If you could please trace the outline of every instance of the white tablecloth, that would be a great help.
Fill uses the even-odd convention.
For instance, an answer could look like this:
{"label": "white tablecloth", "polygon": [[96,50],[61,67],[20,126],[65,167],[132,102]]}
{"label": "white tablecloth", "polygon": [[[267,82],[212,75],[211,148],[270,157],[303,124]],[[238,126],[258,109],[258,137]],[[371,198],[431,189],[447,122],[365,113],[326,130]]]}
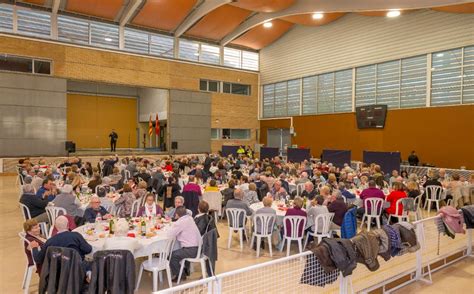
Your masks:
{"label": "white tablecloth", "polygon": [[[92,252],[89,254],[92,256],[94,252],[98,251],[103,250],[106,239],[114,239],[115,237],[111,237],[108,235],[108,231],[95,232],[91,235],[86,234],[87,229],[91,226],[94,228],[95,224],[88,224],[78,227],[74,231],[83,235],[86,240],[92,247]],[[167,232],[172,224],[168,224],[159,230],[155,231],[156,235],[153,237],[141,237],[139,231],[135,230],[128,231],[131,233],[135,233],[135,239],[138,240],[140,247],[134,253],[135,258],[147,256],[145,248],[155,241],[164,240],[167,236]],[[108,226],[108,222],[102,222],[102,224]],[[104,237],[100,238],[99,235],[104,234]]]}
{"label": "white tablecloth", "polygon": [[[286,210],[282,210],[278,209],[278,202],[273,202],[272,204],[272,208],[275,210],[277,215],[276,224],[280,226],[283,224],[283,219],[286,214]],[[250,207],[254,214],[259,209],[264,207],[263,202],[259,202],[251,205],[250,206]]]}

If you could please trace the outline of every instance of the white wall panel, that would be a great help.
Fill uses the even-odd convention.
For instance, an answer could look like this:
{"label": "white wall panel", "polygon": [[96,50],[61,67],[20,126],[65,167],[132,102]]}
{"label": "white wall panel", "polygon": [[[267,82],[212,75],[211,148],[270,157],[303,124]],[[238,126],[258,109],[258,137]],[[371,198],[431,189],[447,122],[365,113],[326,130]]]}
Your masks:
{"label": "white wall panel", "polygon": [[353,67],[387,61],[404,57],[409,57],[434,51],[474,44],[474,14],[457,14],[438,12],[427,10],[421,10],[394,18],[361,16],[356,14],[349,14],[330,24],[319,27],[296,26],[276,42],[260,51],[261,84],[265,84]]}

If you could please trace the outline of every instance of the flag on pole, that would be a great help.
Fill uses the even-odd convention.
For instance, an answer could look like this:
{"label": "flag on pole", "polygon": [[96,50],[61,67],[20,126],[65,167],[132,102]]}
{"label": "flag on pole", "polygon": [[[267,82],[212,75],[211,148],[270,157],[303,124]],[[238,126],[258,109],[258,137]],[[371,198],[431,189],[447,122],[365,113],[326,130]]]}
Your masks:
{"label": "flag on pole", "polygon": [[156,115],[155,128],[155,133],[158,138],[160,133],[160,128],[158,116],[158,112]]}
{"label": "flag on pole", "polygon": [[152,137],[153,132],[152,117],[150,114],[149,125],[149,127],[148,132],[150,137]]}

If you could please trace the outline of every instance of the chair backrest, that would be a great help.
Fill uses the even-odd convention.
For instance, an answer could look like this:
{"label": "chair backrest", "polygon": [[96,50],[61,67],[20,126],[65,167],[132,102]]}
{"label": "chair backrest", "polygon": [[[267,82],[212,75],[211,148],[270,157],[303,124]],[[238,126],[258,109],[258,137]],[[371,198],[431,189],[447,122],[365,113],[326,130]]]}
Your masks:
{"label": "chair backrest", "polygon": [[32,218],[31,215],[29,208],[25,205],[21,203],[19,203],[24,219],[24,221],[25,221]]}
{"label": "chair backrest", "polygon": [[108,211],[106,212],[113,213],[114,205],[113,203],[107,202],[106,203],[102,203],[101,206],[102,206]]}
{"label": "chair backrest", "polygon": [[122,206],[118,206],[120,207],[116,207],[115,212],[114,211],[115,216],[119,216],[120,213],[122,209]]}
{"label": "chair backrest", "polygon": [[296,188],[297,196],[301,196],[301,195],[305,188],[305,183],[301,183],[297,185]]}
{"label": "chair backrest", "polygon": [[127,180],[131,178],[131,174],[129,170],[125,169],[124,172],[125,180]]}
{"label": "chair backrest", "polygon": [[52,226],[50,227],[54,227],[54,224],[57,217],[61,215],[65,215],[67,214],[66,209],[59,207],[51,206],[47,206],[46,208],[47,216],[48,214],[49,224]]}
{"label": "chair backrest", "polygon": [[145,247],[145,252],[148,257],[148,263],[152,264],[151,263],[154,255],[159,259],[159,264],[164,264],[169,263],[169,260],[172,253],[173,247],[175,240],[174,238],[169,238],[167,239],[166,239],[155,241],[149,245]]}
{"label": "chair backrest", "polygon": [[234,208],[226,208],[226,213],[228,224],[230,228],[237,229],[244,228],[244,222],[241,223],[240,220],[241,219],[243,220],[246,213],[244,209]]}
{"label": "chair backrest", "polygon": [[141,202],[140,199],[134,201],[131,208],[131,212],[130,216],[132,217],[136,217],[138,213],[140,206]]}
{"label": "chair backrest", "polygon": [[342,199],[343,199],[344,203],[347,203],[347,198],[345,196],[341,195]]}
{"label": "chair backrest", "polygon": [[[364,205],[366,212],[367,215],[373,216],[377,216],[381,215],[382,212],[384,199],[378,198],[368,198],[364,200]],[[370,206],[370,210],[369,208]]]}
{"label": "chair backrest", "polygon": [[216,191],[211,191],[209,192],[204,192],[202,195],[202,200],[206,201],[209,205],[209,209],[219,211],[221,207],[222,203],[222,195],[220,192]]}
{"label": "chair backrest", "polygon": [[442,191],[442,187],[440,186],[433,185],[429,185],[425,187],[426,194],[430,200],[440,200],[441,195]]}
{"label": "chair backrest", "polygon": [[318,214],[315,218],[315,233],[320,234],[328,234],[329,232],[330,226],[332,222],[333,216],[334,218],[334,213],[325,213],[321,214]]}
{"label": "chair backrest", "polygon": [[145,181],[140,177],[138,177],[138,181],[139,183]]}
{"label": "chair backrest", "polygon": [[[410,199],[408,198],[397,199],[396,204],[395,215],[403,216],[407,216],[408,215],[408,211],[404,209],[403,203],[402,203],[404,199]],[[399,207],[402,206],[402,210],[400,214]]]}
{"label": "chair backrest", "polygon": [[105,186],[103,185],[97,185],[95,188],[95,194],[98,195],[99,195],[99,189]]}
{"label": "chair backrest", "polygon": [[[300,238],[304,236],[304,230],[300,231],[300,227],[305,228],[306,224],[306,217],[300,216],[285,216],[283,221],[284,231],[284,236],[287,238],[292,239],[296,239]],[[288,231],[292,232],[290,233],[292,234],[288,234]],[[292,228],[289,230],[287,229]]]}
{"label": "chair backrest", "polygon": [[421,192],[421,194],[414,198],[414,203],[415,207],[417,210],[421,208],[421,200],[422,196],[424,193],[425,192]]}
{"label": "chair backrest", "polygon": [[276,216],[272,214],[257,214],[253,217],[254,229],[254,234],[257,235],[263,236],[267,236],[272,234],[274,225],[276,218]]}

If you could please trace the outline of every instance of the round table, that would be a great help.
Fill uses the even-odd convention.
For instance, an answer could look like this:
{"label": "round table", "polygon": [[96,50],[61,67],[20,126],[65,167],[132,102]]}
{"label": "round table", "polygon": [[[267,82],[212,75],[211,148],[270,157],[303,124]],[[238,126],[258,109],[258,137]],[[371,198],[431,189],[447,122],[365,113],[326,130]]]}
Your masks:
{"label": "round table", "polygon": [[[103,221],[99,224],[95,223],[91,223],[75,228],[74,232],[79,232],[92,247],[92,251],[90,255],[97,251],[103,250],[106,239],[112,240],[116,237],[109,235],[108,231],[109,221]],[[135,258],[140,257],[147,256],[146,250],[147,246],[156,241],[163,240],[167,238],[167,233],[172,225],[172,223],[162,223],[160,229],[155,231],[156,234],[152,237],[141,236],[139,230],[139,226],[135,226],[135,228],[128,233],[134,233],[136,237],[128,237],[138,240],[140,247],[133,253]],[[90,228],[94,228],[92,236],[86,233]]]}
{"label": "round table", "polygon": [[[276,211],[277,218],[276,219],[276,224],[280,226],[282,226],[283,222],[283,219],[286,214],[286,209],[283,209],[277,205],[280,203],[278,201],[274,201],[272,204],[272,208]],[[264,207],[263,202],[258,202],[251,205],[250,204],[250,208],[253,212],[255,215],[255,212],[259,209]]]}

